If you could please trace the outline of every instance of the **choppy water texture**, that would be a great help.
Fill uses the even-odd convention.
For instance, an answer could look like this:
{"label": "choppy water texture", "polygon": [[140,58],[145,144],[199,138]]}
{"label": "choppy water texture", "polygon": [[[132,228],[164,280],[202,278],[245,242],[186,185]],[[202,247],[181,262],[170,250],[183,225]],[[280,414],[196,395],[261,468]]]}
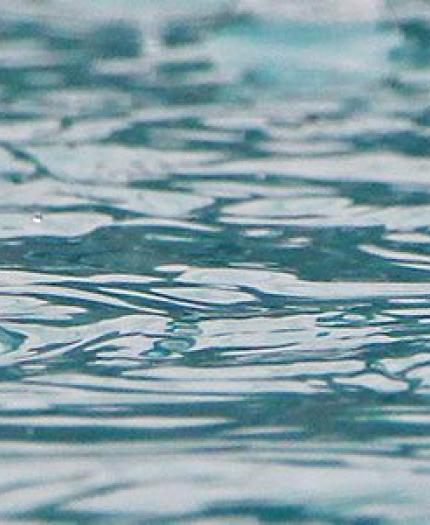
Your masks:
{"label": "choppy water texture", "polygon": [[0,523],[164,524],[195,523],[424,524],[430,517],[430,133],[430,28],[428,3],[398,6],[397,26],[391,10],[375,2],[296,1],[93,0],[0,1]]}

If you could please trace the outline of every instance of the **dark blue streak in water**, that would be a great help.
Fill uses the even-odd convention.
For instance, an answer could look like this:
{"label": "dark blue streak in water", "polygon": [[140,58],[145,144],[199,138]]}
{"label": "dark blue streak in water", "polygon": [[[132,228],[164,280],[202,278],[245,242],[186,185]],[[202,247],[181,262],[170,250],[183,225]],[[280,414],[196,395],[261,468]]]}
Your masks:
{"label": "dark blue streak in water", "polygon": [[277,1],[112,0],[85,2],[2,0],[0,16],[0,523],[81,523],[86,524],[197,523],[422,524],[428,522],[430,474],[430,284],[429,73],[430,25],[426,6],[399,7],[397,28],[387,9],[375,2]]}

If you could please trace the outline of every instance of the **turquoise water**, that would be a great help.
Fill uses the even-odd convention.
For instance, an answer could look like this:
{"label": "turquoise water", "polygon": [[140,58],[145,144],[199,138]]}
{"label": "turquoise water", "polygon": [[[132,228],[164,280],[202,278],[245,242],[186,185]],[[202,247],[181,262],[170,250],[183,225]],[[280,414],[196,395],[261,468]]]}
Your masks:
{"label": "turquoise water", "polygon": [[399,10],[397,26],[390,10],[377,2],[244,0],[240,2],[183,0],[26,1],[1,0],[0,15],[0,518],[1,524],[227,524],[292,523],[364,525],[427,523],[429,519],[430,455],[430,133],[430,35],[429,6]]}

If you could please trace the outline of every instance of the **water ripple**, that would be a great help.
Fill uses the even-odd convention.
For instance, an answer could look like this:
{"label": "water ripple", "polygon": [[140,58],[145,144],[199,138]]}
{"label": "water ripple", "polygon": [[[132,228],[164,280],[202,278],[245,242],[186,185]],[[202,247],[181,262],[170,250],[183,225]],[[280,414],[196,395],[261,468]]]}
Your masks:
{"label": "water ripple", "polygon": [[427,7],[419,2],[393,3],[398,20],[381,0],[323,2],[229,1],[160,0],[88,2],[4,0],[0,8],[0,397],[0,519],[2,523],[347,523],[424,523],[428,518],[430,351],[429,297],[430,234],[428,66],[429,31]]}

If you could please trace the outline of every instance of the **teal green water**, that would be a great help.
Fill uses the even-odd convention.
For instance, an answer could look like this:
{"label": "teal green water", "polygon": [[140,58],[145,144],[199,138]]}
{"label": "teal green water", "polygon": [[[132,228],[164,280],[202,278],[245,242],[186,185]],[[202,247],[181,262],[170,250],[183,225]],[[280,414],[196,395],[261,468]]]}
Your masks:
{"label": "teal green water", "polygon": [[0,518],[1,524],[252,524],[290,523],[363,525],[428,523],[430,514],[430,102],[430,6],[416,4],[398,11],[397,27],[389,10],[379,2],[294,1],[78,0],[1,0],[0,11]]}

